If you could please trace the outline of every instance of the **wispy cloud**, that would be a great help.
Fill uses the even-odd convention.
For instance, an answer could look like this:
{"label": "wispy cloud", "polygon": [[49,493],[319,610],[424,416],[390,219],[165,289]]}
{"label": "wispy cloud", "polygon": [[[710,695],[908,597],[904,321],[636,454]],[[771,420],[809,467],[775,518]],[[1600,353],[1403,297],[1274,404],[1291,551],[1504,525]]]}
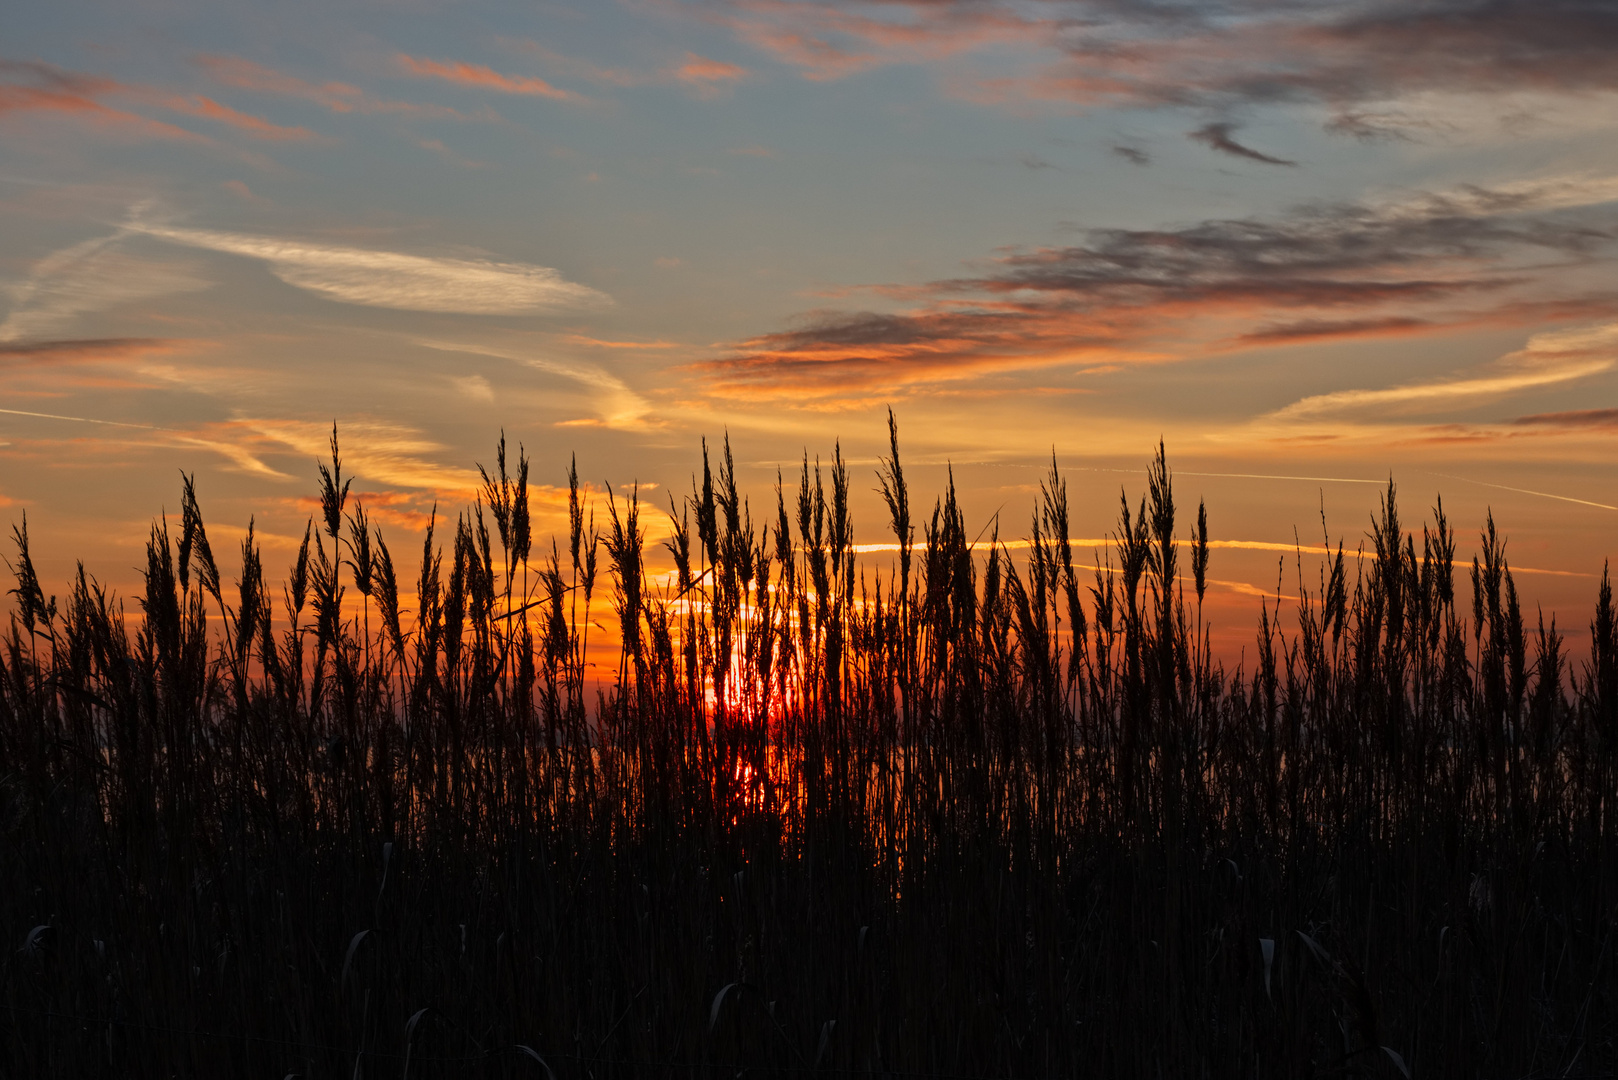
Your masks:
{"label": "wispy cloud", "polygon": [[363,111],[370,98],[358,87],[335,80],[315,82],[273,69],[241,57],[229,56],[202,55],[195,62],[218,83],[236,88],[297,98],[313,102],[337,113]]}
{"label": "wispy cloud", "polygon": [[273,123],[263,118],[242,112],[202,95],[163,95],[159,99],[166,108],[200,118],[224,123],[255,137],[272,141],[289,142],[315,142],[330,141],[301,126],[286,126]]}
{"label": "wispy cloud", "polygon": [[488,121],[497,119],[496,113],[486,107],[468,112],[444,105],[403,101],[373,95],[352,84],[333,80],[313,81],[236,56],[204,55],[196,58],[196,62],[216,83],[239,89],[309,101],[337,114],[388,115],[420,119],[444,119]]}
{"label": "wispy cloud", "polygon": [[989,45],[1044,41],[1061,28],[1063,18],[1045,18],[1010,3],[951,2],[930,4],[888,4],[877,2],[818,3],[807,0],[738,0],[734,2],[686,7],[696,17],[726,25],[743,40],[800,71],[808,79],[820,81],[842,78],[883,65],[945,60]]}
{"label": "wispy cloud", "polygon": [[23,417],[124,428],[148,430],[163,430],[152,425],[114,421],[70,415],[4,408],[0,408],[0,414]]}
{"label": "wispy cloud", "polygon": [[160,296],[206,288],[209,284],[189,265],[134,257],[119,249],[118,242],[125,234],[120,232],[93,238],[49,254],[31,267],[26,278],[5,287],[13,303],[5,322],[0,324],[0,342],[14,342],[53,337],[70,327],[84,315]]}
{"label": "wispy cloud", "polygon": [[[476,470],[440,464],[439,458],[447,448],[413,428],[375,418],[347,418],[340,426],[345,469],[363,484],[428,491],[447,498],[468,498],[480,488]],[[195,437],[233,448],[255,462],[268,455],[301,457],[309,463],[308,474],[312,474],[314,462],[329,457],[330,422],[281,418],[243,417],[206,426]]]}
{"label": "wispy cloud", "polygon": [[495,398],[494,391],[487,378],[482,375],[452,376],[451,382],[460,394],[472,400],[486,403],[493,402]]}
{"label": "wispy cloud", "polygon": [[201,135],[159,120],[105,104],[104,99],[116,98],[226,125],[258,139],[283,142],[313,142],[325,140],[304,127],[280,125],[201,95],[173,93],[156,87],[137,85],[66,71],[45,63],[0,60],[0,112],[48,111],[75,114],[94,123],[114,127],[133,134],[156,138],[202,141]]}
{"label": "wispy cloud", "polygon": [[416,344],[437,350],[502,359],[577,383],[592,391],[600,422],[606,426],[618,428],[638,428],[648,426],[651,405],[618,377],[598,366],[565,362],[537,355],[470,344],[435,340],[418,340]]}
{"label": "wispy cloud", "polygon": [[501,315],[597,307],[611,300],[592,288],[565,280],[556,269],[529,264],[428,256],[167,225],[136,216],[125,229],[185,246],[262,260],[277,277],[291,285],[341,302],[405,310]]}
{"label": "wispy cloud", "polygon": [[[897,4],[878,0],[722,0],[682,6],[691,16],[728,26],[744,41],[815,80],[835,79],[894,64],[939,64],[951,92],[983,102],[1017,104],[1046,101],[1084,108],[1104,107],[1229,109],[1275,103],[1305,103],[1328,110],[1328,129],[1360,137],[1420,132],[1428,123],[1418,109],[1394,106],[1437,94],[1496,96],[1521,92],[1560,96],[1568,106],[1590,91],[1617,91],[1618,9],[1574,0],[1461,0],[1451,3],[1412,3],[1384,0],[1334,6],[1303,0],[1261,3],[1162,4],[1091,0],[1055,0],[1031,6],[1014,0],[948,0]],[[967,53],[979,66],[962,63]]]}
{"label": "wispy cloud", "polygon": [[68,115],[121,137],[205,143],[206,137],[178,126],[106,104],[99,99],[120,93],[124,88],[115,81],[66,72],[46,64],[0,60],[0,115],[45,112]]}
{"label": "wispy cloud", "polygon": [[679,65],[673,69],[674,79],[691,88],[700,96],[712,96],[749,77],[750,73],[747,69],[738,65],[704,57],[688,51]]}
{"label": "wispy cloud", "polygon": [[414,57],[401,53],[395,59],[405,71],[415,76],[435,78],[464,86],[510,94],[536,96],[559,100],[575,101],[582,100],[578,95],[555,86],[538,77],[502,74],[486,66],[459,61],[440,61]]}
{"label": "wispy cloud", "polygon": [[1602,215],[1586,212],[1609,198],[1605,178],[1559,178],[1503,189],[1468,188],[1393,202],[1307,206],[1275,218],[1220,219],[1158,230],[1091,230],[1079,244],[1007,253],[989,261],[981,274],[923,284],[876,286],[867,292],[910,306],[900,311],[816,311],[799,318],[795,326],[744,340],[727,356],[698,366],[711,390],[725,396],[863,401],[872,394],[995,370],[1066,363],[1128,363],[1313,340],[1423,333],[1471,325],[1514,326],[1609,313],[1618,301],[1612,294],[1544,300],[1534,294],[1564,266],[1590,263],[1612,240]]}
{"label": "wispy cloud", "polygon": [[1604,409],[1580,410],[1535,414],[1515,418],[1512,423],[1523,426],[1570,429],[1618,430],[1618,409],[1606,408]]}
{"label": "wispy cloud", "polygon": [[646,342],[638,341],[606,340],[579,334],[569,334],[563,339],[570,343],[601,348],[635,350],[659,350],[679,347],[677,343],[662,340]]}
{"label": "wispy cloud", "polygon": [[519,40],[507,42],[513,47],[538,58],[547,69],[565,77],[581,79],[600,85],[621,88],[653,86],[682,85],[694,96],[701,98],[716,97],[736,84],[752,77],[753,73],[744,66],[686,51],[676,60],[634,68],[603,66],[582,58],[563,54],[535,41]]}
{"label": "wispy cloud", "polygon": [[1524,348],[1500,359],[1484,371],[1444,379],[1410,383],[1379,389],[1348,389],[1304,398],[1274,413],[1272,420],[1297,421],[1368,408],[1385,414],[1388,410],[1418,408],[1426,412],[1469,405],[1480,400],[1575,380],[1608,371],[1618,365],[1618,322],[1602,325],[1533,335]]}
{"label": "wispy cloud", "polygon": [[[1607,510],[1618,510],[1618,506],[1580,498],[1542,491],[1478,480],[1471,478],[1436,472],[1434,475],[1486,487],[1558,501]],[[1594,576],[1592,575],[1569,575],[1565,572],[1541,570],[1531,572],[1554,574],[1563,574],[1569,576]]]}
{"label": "wispy cloud", "polygon": [[1188,137],[1222,153],[1270,165],[1295,167],[1297,162],[1263,153],[1236,141],[1233,135],[1238,126],[1230,122],[1213,122],[1189,133]]}
{"label": "wispy cloud", "polygon": [[169,351],[188,343],[172,339],[156,338],[99,338],[95,339],[72,339],[0,344],[0,368],[24,365],[50,365],[88,361],[121,360]]}

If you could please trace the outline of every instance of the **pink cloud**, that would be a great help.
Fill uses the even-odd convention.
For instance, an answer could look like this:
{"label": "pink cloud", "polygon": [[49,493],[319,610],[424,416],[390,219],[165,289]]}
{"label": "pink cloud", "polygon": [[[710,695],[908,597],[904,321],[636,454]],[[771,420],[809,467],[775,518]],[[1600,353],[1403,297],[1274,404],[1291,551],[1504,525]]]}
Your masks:
{"label": "pink cloud", "polygon": [[0,82],[0,114],[12,113],[51,112],[70,115],[103,129],[137,137],[206,142],[205,137],[174,125],[104,104],[97,98],[128,92],[132,89],[111,80],[78,75],[41,64],[0,61],[0,75],[28,80]]}
{"label": "pink cloud", "polygon": [[684,61],[674,72],[675,78],[686,85],[696,87],[701,93],[711,93],[723,86],[748,78],[751,72],[741,66],[700,56],[687,51]]}
{"label": "pink cloud", "polygon": [[262,118],[244,113],[201,95],[164,97],[163,102],[166,107],[174,111],[231,125],[255,137],[273,141],[306,142],[324,141],[322,137],[303,127],[289,127],[275,124]]}
{"label": "pink cloud", "polygon": [[1478,192],[1469,204],[1436,195],[1394,207],[1313,207],[1275,219],[1213,220],[1171,230],[1092,230],[1081,244],[999,254],[977,276],[867,290],[904,306],[900,311],[811,311],[793,326],[737,342],[727,354],[693,366],[709,392],[720,396],[847,405],[950,380],[981,379],[985,374],[1060,365],[1135,364],[1329,340],[1403,337],[1610,316],[1618,300],[1611,292],[1546,299],[1546,272],[1531,267],[1549,252],[1582,262],[1611,237],[1536,211],[1533,199],[1517,202],[1503,193]]}
{"label": "pink cloud", "polygon": [[320,137],[305,128],[283,126],[236,109],[205,96],[176,94],[150,87],[65,71],[43,63],[0,62],[0,75],[10,75],[15,81],[0,83],[0,112],[52,111],[77,115],[93,123],[149,137],[205,142],[204,136],[150,117],[107,105],[102,98],[122,97],[181,114],[226,124],[254,137],[276,141],[317,141]]}
{"label": "pink cloud", "polygon": [[538,96],[559,100],[579,100],[578,95],[554,86],[542,79],[534,77],[504,75],[486,66],[457,61],[443,62],[413,57],[401,53],[395,58],[402,68],[416,76],[437,78],[464,86],[494,90],[502,93]]}
{"label": "pink cloud", "polygon": [[314,102],[338,113],[354,111],[365,101],[365,95],[360,89],[349,84],[333,81],[315,83],[277,71],[249,60],[232,56],[202,56],[196,61],[216,81],[224,85],[252,91],[300,98]]}
{"label": "pink cloud", "polygon": [[329,81],[317,83],[267,67],[256,62],[233,56],[202,56],[196,61],[218,83],[240,89],[310,101],[338,114],[385,114],[434,119],[487,120],[496,118],[491,111],[468,113],[450,107],[377,98],[348,83]]}

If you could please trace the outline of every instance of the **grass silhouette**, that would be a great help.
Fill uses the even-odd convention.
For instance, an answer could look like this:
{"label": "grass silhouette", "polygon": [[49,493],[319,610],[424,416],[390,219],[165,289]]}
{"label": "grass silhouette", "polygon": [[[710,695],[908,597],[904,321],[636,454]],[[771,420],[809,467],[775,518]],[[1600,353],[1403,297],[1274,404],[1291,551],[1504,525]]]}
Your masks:
{"label": "grass silhouette", "polygon": [[[1104,565],[1074,567],[1065,486],[1052,463],[1021,558],[995,536],[974,543],[951,484],[926,515],[913,510],[893,420],[878,479],[897,552],[881,565],[856,557],[847,462],[809,463],[756,522],[725,445],[673,512],[672,576],[649,575],[638,493],[613,493],[598,530],[571,469],[570,527],[545,548],[532,534],[525,455],[511,469],[503,437],[479,502],[423,545],[412,612],[401,609],[400,566],[349,490],[334,429],[320,502],[279,597],[269,587],[250,526],[233,588],[221,579],[191,481],[184,481],[179,536],[153,526],[138,619],[81,569],[61,605],[39,583],[21,523],[0,679],[0,925],[18,944],[0,950],[0,1073],[9,1076],[672,1076],[826,1073],[962,1076],[1550,1076],[1611,1074],[1618,1028],[1613,932],[1618,913],[1618,628],[1604,574],[1586,663],[1569,660],[1554,626],[1527,626],[1492,518],[1470,569],[1471,609],[1456,602],[1454,533],[1439,504],[1416,545],[1389,485],[1358,572],[1337,548],[1283,633],[1276,606],[1261,607],[1253,669],[1228,670],[1208,647],[1206,514],[1184,526],[1161,446],[1138,503],[1124,499]],[[592,622],[616,624],[614,667],[593,667]]]}

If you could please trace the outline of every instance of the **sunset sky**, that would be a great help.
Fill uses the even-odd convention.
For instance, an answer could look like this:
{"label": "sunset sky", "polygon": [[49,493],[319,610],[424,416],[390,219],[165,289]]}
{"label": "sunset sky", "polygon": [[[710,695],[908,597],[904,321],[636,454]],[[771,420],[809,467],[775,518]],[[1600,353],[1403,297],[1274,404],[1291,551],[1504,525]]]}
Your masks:
{"label": "sunset sky", "polygon": [[464,508],[502,430],[531,455],[548,529],[572,454],[591,484],[640,488],[660,508],[689,491],[702,440],[730,438],[744,490],[773,507],[776,471],[841,447],[855,474],[857,538],[885,539],[874,471],[894,408],[916,501],[930,507],[951,463],[972,524],[1020,537],[1053,452],[1068,481],[1080,538],[1112,529],[1121,485],[1136,499],[1159,437],[1166,441],[1188,532],[1199,497],[1208,502],[1220,623],[1249,639],[1260,592],[1296,594],[1295,540],[1360,542],[1390,474],[1415,530],[1440,491],[1468,559],[1491,506],[1526,597],[1582,631],[1605,557],[1618,552],[1618,5],[1610,3],[1314,2],[599,0],[595,3],[78,1],[10,7],[0,41],[0,511],[30,529],[47,591],[65,592],[75,560],[125,594],[139,586],[140,546],[154,517],[178,510],[181,472],[194,473],[215,550],[230,553],[252,515],[273,572],[291,559],[334,419],[364,502],[397,551],[417,547],[427,511]]}

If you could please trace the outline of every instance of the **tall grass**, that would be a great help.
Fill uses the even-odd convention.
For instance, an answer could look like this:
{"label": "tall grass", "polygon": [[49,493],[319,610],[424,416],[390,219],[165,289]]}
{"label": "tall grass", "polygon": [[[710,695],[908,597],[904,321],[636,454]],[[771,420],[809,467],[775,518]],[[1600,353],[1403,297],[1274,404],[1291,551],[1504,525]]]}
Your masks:
{"label": "tall grass", "polygon": [[[11,1076],[678,1076],[813,1072],[982,1076],[1556,1076],[1609,1073],[1618,1057],[1613,928],[1618,910],[1618,627],[1603,574],[1587,664],[1568,659],[1554,623],[1528,626],[1492,518],[1470,571],[1470,609],[1454,589],[1456,534],[1439,504],[1415,543],[1389,485],[1360,561],[1336,549],[1290,615],[1263,604],[1251,670],[1215,657],[1203,611],[1210,551],[1205,511],[1186,520],[1161,446],[1138,502],[1125,499],[1103,564],[1074,565],[1065,485],[1052,463],[1021,551],[969,528],[951,482],[929,512],[911,503],[892,420],[878,481],[896,552],[857,558],[846,461],[805,462],[756,511],[738,489],[728,442],[672,510],[671,575],[651,575],[638,492],[615,492],[597,521],[571,468],[569,532],[546,543],[533,535],[525,454],[510,462],[503,438],[476,504],[427,530],[410,612],[394,555],[350,492],[335,436],[319,475],[321,507],[278,594],[268,584],[250,525],[235,584],[222,580],[191,480],[184,481],[179,532],[153,525],[137,618],[81,568],[60,603],[37,580],[24,521],[16,530],[14,605],[0,660],[0,933],[0,1074]],[[611,622],[617,657],[604,664],[590,628]]]}

